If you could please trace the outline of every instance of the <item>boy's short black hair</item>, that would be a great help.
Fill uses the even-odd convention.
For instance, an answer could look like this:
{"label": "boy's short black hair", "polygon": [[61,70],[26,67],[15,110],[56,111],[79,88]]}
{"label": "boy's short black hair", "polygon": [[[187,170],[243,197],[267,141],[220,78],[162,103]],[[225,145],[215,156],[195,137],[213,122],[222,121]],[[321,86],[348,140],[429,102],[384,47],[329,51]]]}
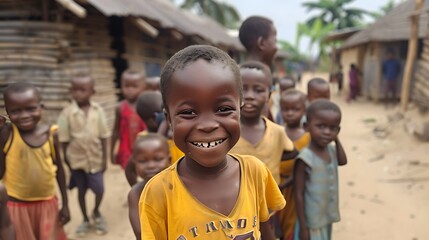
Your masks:
{"label": "boy's short black hair", "polygon": [[272,83],[272,78],[271,71],[268,66],[267,67],[264,63],[257,61],[248,61],[241,64],[239,65],[240,69],[256,69],[262,71],[267,78],[269,82],[269,87],[271,87]]}
{"label": "boy's short black hair", "polygon": [[317,99],[310,104],[306,112],[307,122],[310,122],[312,118],[316,111],[330,110],[338,113],[341,119],[341,111],[339,107],[334,103],[328,100],[324,99]]}
{"label": "boy's short black hair", "polygon": [[321,78],[317,78],[319,77],[315,78],[314,78],[309,81],[307,85],[307,89],[309,90],[310,89],[316,85],[329,85],[327,81]]}
{"label": "boy's short black hair", "polygon": [[162,97],[158,91],[144,91],[144,92],[140,94],[136,101],[136,111],[140,118],[144,120],[152,118],[155,118],[154,113],[158,112],[161,110],[157,108],[160,104],[158,103],[162,101]]}
{"label": "boy's short black hair", "polygon": [[146,141],[155,140],[159,140],[164,146],[167,150],[169,155],[170,153],[170,151],[168,143],[167,138],[162,135],[157,133],[153,133],[149,132],[149,133],[142,135],[138,136],[134,144],[134,145],[133,149],[136,150],[138,145],[143,142]]}
{"label": "boy's short black hair", "polygon": [[5,106],[7,106],[8,98],[10,94],[15,93],[22,93],[27,91],[32,90],[39,100],[41,100],[41,96],[39,91],[38,88],[33,85],[29,83],[23,82],[15,82],[17,83],[12,83],[7,86],[3,91],[4,100],[5,102]]}
{"label": "boy's short black hair", "polygon": [[241,25],[239,31],[239,38],[244,47],[248,50],[251,50],[256,44],[259,37],[267,38],[268,37],[271,30],[271,26],[273,23],[270,19],[260,16],[251,16],[246,19]]}
{"label": "boy's short black hair", "polygon": [[299,96],[300,100],[304,103],[305,106],[306,100],[306,95],[300,91],[295,89],[289,89],[281,93],[281,98],[288,96],[294,95]]}
{"label": "boy's short black hair", "polygon": [[223,64],[231,69],[235,78],[239,92],[240,98],[240,103],[242,100],[242,85],[240,73],[238,66],[234,60],[225,52],[215,47],[206,45],[194,45],[185,48],[181,50],[172,56],[166,63],[162,70],[160,80],[162,99],[164,106],[168,111],[168,107],[166,101],[169,89],[171,77],[177,70],[181,70],[190,64],[195,62],[200,59],[202,59],[210,63],[217,62]]}
{"label": "boy's short black hair", "polygon": [[125,75],[136,75],[140,77],[140,79],[145,79],[145,75],[144,71],[136,70],[138,69],[128,68],[130,69],[126,69],[121,75],[121,79],[124,78]]}

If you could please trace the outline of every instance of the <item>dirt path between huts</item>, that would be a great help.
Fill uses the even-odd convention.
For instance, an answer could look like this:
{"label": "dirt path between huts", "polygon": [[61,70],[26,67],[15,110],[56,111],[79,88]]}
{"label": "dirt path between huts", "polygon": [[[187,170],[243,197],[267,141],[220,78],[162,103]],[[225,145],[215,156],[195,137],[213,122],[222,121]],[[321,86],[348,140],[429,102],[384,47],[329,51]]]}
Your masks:
{"label": "dirt path between huts", "polygon": [[[407,117],[403,118],[396,114],[396,110],[386,110],[383,105],[361,99],[348,105],[334,90],[331,92],[332,100],[339,104],[343,112],[342,128],[340,138],[347,152],[349,164],[339,169],[340,179],[340,200],[341,222],[334,224],[333,240],[381,240],[424,240],[429,239],[429,233],[426,223],[429,219],[429,144],[420,142],[405,132],[404,127]],[[101,210],[107,220],[109,233],[103,236],[98,236],[93,233],[89,234],[85,239],[98,240],[116,240],[135,239],[128,218],[128,210],[126,202],[127,194],[130,188],[126,182],[122,169],[117,166],[109,166],[105,176],[105,185],[106,191]],[[77,190],[72,190],[69,195],[72,218],[66,229],[70,239],[79,239],[74,236],[75,229],[82,220],[77,199]],[[92,209],[94,196],[90,193],[87,197],[88,209]],[[307,80],[315,75],[306,73],[303,78],[303,87]],[[316,74],[326,78],[327,75]]]}

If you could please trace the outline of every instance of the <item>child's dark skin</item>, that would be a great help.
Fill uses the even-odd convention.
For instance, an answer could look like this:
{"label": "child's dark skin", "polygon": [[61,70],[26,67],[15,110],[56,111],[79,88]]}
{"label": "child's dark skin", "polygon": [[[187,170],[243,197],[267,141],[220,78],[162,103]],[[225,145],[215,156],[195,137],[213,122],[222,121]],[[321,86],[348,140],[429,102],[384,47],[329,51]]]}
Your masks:
{"label": "child's dark skin", "polygon": [[[239,110],[240,106],[239,91],[235,77],[231,69],[218,62],[209,63],[201,59],[175,72],[171,77],[170,89],[175,90],[168,92],[166,118],[172,126],[174,140],[179,149],[185,153],[185,157],[178,162],[178,172],[181,179],[190,193],[203,204],[213,210],[228,216],[234,207],[238,198],[240,182],[240,166],[238,161],[227,154],[238,140],[240,136]],[[260,222],[260,228],[263,239],[274,239],[268,222]],[[201,147],[196,143],[208,143],[215,141],[222,141],[214,147],[207,148]]]}
{"label": "child's dark skin", "polygon": [[257,42],[252,49],[249,49],[249,53],[250,55],[249,59],[259,61],[263,63],[268,66],[271,66],[276,52],[277,52],[277,31],[274,25],[272,23],[269,35],[267,37],[259,36],[257,40]]}
{"label": "child's dark skin", "polygon": [[7,207],[8,196],[5,188],[3,184],[0,184],[0,239],[5,240],[15,240],[16,238],[15,228],[14,227],[9,216],[9,215]]}
{"label": "child's dark skin", "polygon": [[305,99],[301,96],[297,94],[284,95],[284,93],[281,97],[280,102],[282,117],[285,123],[285,129],[288,136],[292,141],[298,140],[305,132],[304,128],[301,124],[301,120],[305,113],[306,108],[305,105]]}
{"label": "child's dark skin", "polygon": [[[32,88],[23,92],[13,92],[5,96],[6,102],[6,110],[9,116],[10,121],[17,127],[23,140],[30,146],[42,146],[49,138],[50,126],[43,124],[39,124],[42,114],[42,106],[40,97]],[[59,143],[57,133],[54,133],[54,137],[55,159],[54,163],[57,167],[56,178],[61,194],[62,200],[62,207],[59,212],[60,216],[60,222],[65,225],[70,219],[68,204],[68,200],[66,188],[65,176],[59,151]],[[6,125],[0,132],[0,148],[3,149],[6,142],[12,131],[11,127]],[[4,176],[6,164],[5,161],[6,155],[0,150],[0,180]],[[14,198],[9,196],[9,201],[16,202],[27,202]]]}
{"label": "child's dark skin", "polygon": [[[146,123],[148,132],[153,132],[151,133],[157,132],[158,128],[158,125],[156,121],[156,114],[162,112],[162,98],[159,92],[145,92],[145,94],[151,94],[151,101],[145,104],[150,104],[151,106],[152,112],[146,113],[144,117],[144,118],[141,119]],[[125,173],[128,183],[132,186],[137,183],[137,181],[138,175],[137,177],[135,167],[133,161],[128,161],[128,163],[125,169]]]}
{"label": "child's dark skin", "polygon": [[[95,93],[94,88],[94,83],[92,79],[88,77],[78,77],[72,79],[71,84],[71,94],[73,98],[76,102],[80,109],[87,115],[90,107],[90,100],[91,96]],[[101,139],[102,153],[102,167],[101,171],[104,172],[107,167],[107,139]],[[85,194],[79,194],[79,202],[82,212],[84,219],[84,221],[89,222],[89,218],[87,214],[86,209]],[[95,198],[95,204],[94,208],[93,213],[95,217],[100,217],[99,207],[102,200],[103,194],[97,194]],[[71,170],[70,164],[67,158],[67,154],[66,154],[69,143],[64,141],[62,144],[65,161],[70,170]]]}
{"label": "child's dark skin", "polygon": [[[340,130],[340,126],[341,118],[340,113],[330,110],[316,110],[309,122],[305,124],[305,128],[311,134],[311,141],[309,147],[315,154],[327,163],[331,161],[327,148],[327,146],[330,142],[335,141],[338,161],[339,166],[347,164],[347,158],[343,148],[338,138],[338,134]],[[294,184],[297,216],[300,224],[300,231],[299,235],[301,240],[310,240],[309,232],[304,215],[304,196],[306,177],[307,179],[306,164],[301,160],[297,158],[294,168]]]}
{"label": "child's dark skin", "polygon": [[146,89],[152,91],[160,91],[160,78],[158,77],[148,77],[145,82],[146,84]]}
{"label": "child's dark skin", "polygon": [[329,84],[327,83],[325,84],[314,84],[309,86],[308,89],[307,99],[309,103],[313,102],[314,100],[321,99],[325,99],[329,100],[330,98],[330,91]]}
{"label": "child's dark skin", "polygon": [[283,78],[279,79],[280,94],[281,93],[282,93],[289,89],[294,89],[295,87],[295,81],[293,79],[289,78]]}
{"label": "child's dark skin", "polygon": [[170,164],[170,158],[168,146],[167,142],[162,142],[161,139],[148,139],[141,141],[137,141],[134,147],[132,159],[137,175],[141,177],[144,180],[135,184],[130,191],[128,196],[129,214],[130,221],[137,240],[141,239],[141,233],[139,216],[138,205],[139,199],[145,185],[152,177],[164,169]]}
{"label": "child's dark skin", "polygon": [[[255,145],[262,139],[265,133],[265,122],[262,117],[262,112],[269,99],[270,93],[271,80],[266,76],[262,70],[243,68],[241,72],[243,84],[243,105],[241,109],[241,136],[249,142]],[[295,150],[291,152],[284,152],[282,158],[284,160],[293,158],[297,155],[297,151]]]}
{"label": "child's dark skin", "polygon": [[[297,94],[292,94],[288,95],[282,94],[280,101],[280,104],[282,116],[285,123],[285,131],[289,138],[293,141],[297,140],[305,134],[305,130],[301,124],[301,120],[305,113],[305,98]],[[293,180],[293,176],[287,176],[286,180],[281,184],[280,188],[283,189],[287,187],[291,184]]]}
{"label": "child's dark skin", "polygon": [[[121,79],[121,90],[125,99],[130,106],[135,110],[136,101],[141,92],[145,89],[145,80],[144,76],[139,73],[124,73]],[[119,136],[119,130],[120,108],[120,103],[115,110],[115,120],[112,133],[111,144],[111,149],[110,147],[111,155],[111,163],[116,164],[116,158],[114,153],[115,145],[118,140]]]}

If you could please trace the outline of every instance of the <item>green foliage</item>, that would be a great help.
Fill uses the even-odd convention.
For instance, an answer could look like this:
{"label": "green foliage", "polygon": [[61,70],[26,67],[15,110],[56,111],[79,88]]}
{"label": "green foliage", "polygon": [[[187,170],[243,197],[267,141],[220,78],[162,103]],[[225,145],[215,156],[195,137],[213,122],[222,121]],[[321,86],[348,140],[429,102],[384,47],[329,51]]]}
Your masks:
{"label": "green foliage", "polygon": [[315,44],[317,44],[319,49],[319,56],[327,56],[327,45],[322,41],[324,37],[335,29],[335,23],[323,23],[323,19],[318,19],[309,25],[305,23],[298,23],[297,29],[296,42],[296,47],[299,47],[300,45],[301,38],[305,36],[305,37],[309,38],[309,44],[308,49],[309,53],[311,53]]}
{"label": "green foliage", "polygon": [[318,20],[322,21],[322,25],[333,24],[337,30],[345,28],[348,28],[360,26],[365,15],[369,14],[366,10],[351,7],[347,8],[346,6],[355,0],[320,0],[313,2],[305,2],[301,4],[306,8],[308,12],[314,11],[318,11],[320,13],[315,16],[310,18],[306,21],[307,25],[312,26]]}
{"label": "green foliage", "polygon": [[279,46],[280,44],[280,48],[290,54],[290,56],[288,59],[288,60],[293,61],[297,61],[297,62],[301,61],[305,61],[308,57],[301,53],[300,53],[299,49],[289,42],[284,40],[279,40],[278,43]]}
{"label": "green foliage", "polygon": [[199,14],[204,14],[212,18],[219,23],[224,26],[231,29],[236,29],[240,26],[241,19],[239,14],[235,7],[226,3],[215,0],[185,0],[181,6],[182,8],[195,10]]}
{"label": "green foliage", "polygon": [[371,12],[370,14],[372,18],[373,16],[374,20],[376,20],[385,15],[389,12],[395,7],[397,3],[396,4],[394,0],[388,0],[384,6],[380,7],[381,8],[377,11]]}

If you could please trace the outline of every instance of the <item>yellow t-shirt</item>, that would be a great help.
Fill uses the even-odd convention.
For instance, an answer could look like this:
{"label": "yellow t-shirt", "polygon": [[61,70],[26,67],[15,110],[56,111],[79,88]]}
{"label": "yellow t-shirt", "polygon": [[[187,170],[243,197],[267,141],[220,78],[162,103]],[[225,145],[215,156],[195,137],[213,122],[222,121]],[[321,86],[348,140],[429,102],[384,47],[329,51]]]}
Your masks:
{"label": "yellow t-shirt", "polygon": [[189,193],[179,176],[177,170],[177,162],[154,177],[146,184],[139,201],[140,220],[142,233],[141,237],[146,240],[183,239],[260,239],[259,223],[267,221],[270,216],[270,211],[276,211],[282,209],[286,203],[276,183],[268,170],[261,161],[252,156],[230,155],[239,161],[241,171],[239,196],[234,208],[228,217],[205,206]]}
{"label": "yellow t-shirt", "polygon": [[282,156],[284,151],[292,151],[294,148],[293,142],[288,138],[283,127],[274,123],[268,119],[264,118],[266,125],[265,133],[261,140],[255,145],[249,142],[241,136],[237,143],[230,151],[231,153],[240,154],[252,155],[264,162],[270,171],[278,185],[281,181],[280,176],[280,164]]}
{"label": "yellow t-shirt", "polygon": [[42,146],[38,147],[29,146],[22,138],[16,126],[12,125],[13,131],[5,145],[3,152],[7,152],[5,159],[6,167],[5,173],[3,179],[3,183],[7,189],[8,195],[14,198],[25,201],[31,201],[48,200],[55,196],[56,190],[56,176],[57,166],[54,164],[52,156],[54,156],[53,139],[53,132],[57,130],[56,126],[51,127],[50,131],[49,140],[45,142]]}

